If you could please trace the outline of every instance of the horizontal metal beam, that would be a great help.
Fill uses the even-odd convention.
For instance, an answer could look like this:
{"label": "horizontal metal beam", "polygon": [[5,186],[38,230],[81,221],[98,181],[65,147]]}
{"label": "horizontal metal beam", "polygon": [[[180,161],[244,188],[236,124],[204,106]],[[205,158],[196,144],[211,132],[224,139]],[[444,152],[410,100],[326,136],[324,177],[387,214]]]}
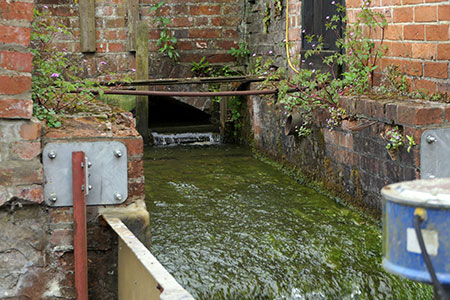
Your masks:
{"label": "horizontal metal beam", "polygon": [[99,85],[108,86],[114,85],[131,86],[144,86],[167,85],[195,84],[214,83],[237,82],[260,82],[266,80],[266,77],[258,76],[231,76],[227,77],[223,76],[224,77],[205,77],[183,78],[168,78],[156,79],[140,80],[136,80],[132,82],[117,82],[111,83],[103,82]]}
{"label": "horizontal metal beam", "polygon": [[[228,96],[235,96],[258,95],[263,95],[274,94],[278,93],[278,89],[267,89],[265,90],[255,90],[233,91],[228,91],[206,92],[192,92],[170,91],[152,91],[130,90],[105,90],[104,94],[126,95],[149,96],[161,96],[184,97],[205,97]],[[95,94],[98,94],[98,91],[90,91]]]}

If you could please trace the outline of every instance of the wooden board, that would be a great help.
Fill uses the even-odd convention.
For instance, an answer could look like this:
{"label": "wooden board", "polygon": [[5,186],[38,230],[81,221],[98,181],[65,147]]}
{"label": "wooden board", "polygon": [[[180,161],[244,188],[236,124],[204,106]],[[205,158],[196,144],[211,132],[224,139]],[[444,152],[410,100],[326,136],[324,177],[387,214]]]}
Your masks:
{"label": "wooden board", "polygon": [[[148,79],[148,71],[149,73],[148,64],[149,55],[148,50],[148,30],[149,32],[148,24],[144,21],[137,21],[136,42],[136,80],[144,80]],[[148,143],[148,96],[136,96],[136,125],[137,129],[144,139],[144,143]],[[144,90],[148,89],[145,87],[138,87],[138,89]]]}
{"label": "wooden board", "polygon": [[80,0],[79,3],[80,32],[80,42],[81,52],[96,52],[96,38],[95,15],[95,0]]}
{"label": "wooden board", "polygon": [[128,33],[127,50],[130,51],[136,51],[136,40],[137,22],[139,18],[139,0],[126,0],[127,9],[128,29]]}

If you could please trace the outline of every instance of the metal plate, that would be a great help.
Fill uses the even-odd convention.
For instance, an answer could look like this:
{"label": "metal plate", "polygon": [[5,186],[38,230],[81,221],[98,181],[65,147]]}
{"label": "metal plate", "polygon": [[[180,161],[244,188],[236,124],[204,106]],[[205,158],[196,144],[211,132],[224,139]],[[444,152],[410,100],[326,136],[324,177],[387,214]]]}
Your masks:
{"label": "metal plate", "polygon": [[422,179],[435,178],[443,178],[450,177],[450,128],[441,128],[439,129],[427,130],[421,135],[420,156],[420,163],[421,177]]}
{"label": "metal plate", "polygon": [[73,206],[72,187],[72,152],[77,151],[83,151],[92,165],[89,169],[89,183],[92,187],[86,197],[87,205],[110,205],[123,203],[126,199],[128,195],[127,154],[126,146],[122,143],[113,141],[107,142],[64,143],[51,143],[46,145],[43,151],[44,183],[44,199],[46,204],[50,206]]}

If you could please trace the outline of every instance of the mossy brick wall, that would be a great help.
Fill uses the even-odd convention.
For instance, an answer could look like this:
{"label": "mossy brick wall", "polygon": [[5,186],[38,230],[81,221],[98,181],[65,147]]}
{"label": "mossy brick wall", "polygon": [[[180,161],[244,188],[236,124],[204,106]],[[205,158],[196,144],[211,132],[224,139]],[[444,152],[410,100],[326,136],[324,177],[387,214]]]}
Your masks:
{"label": "mossy brick wall", "polygon": [[[179,63],[175,64],[166,56],[159,53],[156,44],[159,37],[160,31],[153,22],[155,15],[149,12],[150,7],[161,1],[149,0],[142,0],[140,4],[140,18],[149,24],[150,77],[155,78],[192,76],[190,69],[193,61],[198,62],[204,55],[210,63],[219,65],[230,64],[234,62],[234,58],[227,53],[232,47],[236,48],[244,33],[243,19],[247,1],[241,0],[170,0],[161,9],[161,14],[170,19],[172,23],[169,27],[170,31],[178,40],[177,50],[180,55]],[[79,36],[80,32],[79,6],[77,2],[72,0],[36,0],[36,8],[50,12],[52,22],[61,23],[68,27],[74,36],[59,35],[54,41],[57,48],[75,54],[76,60],[84,69],[85,74],[90,77],[104,77],[111,73],[123,73],[131,71],[135,66],[135,53],[127,51],[128,26],[127,5],[126,0],[113,0],[95,1],[96,37],[97,45],[95,53],[80,54]]]}
{"label": "mossy brick wall", "polygon": [[[284,125],[288,114],[281,105],[273,103],[275,99],[252,96],[248,101],[248,106],[254,139],[254,144],[258,150],[292,167],[298,168],[307,179],[322,182],[327,189],[358,206],[366,207],[375,212],[381,211],[381,202],[380,189],[387,184],[420,178],[420,149],[421,135],[425,130],[450,126],[450,105],[446,104],[413,100],[396,101],[391,99],[380,99],[374,100],[366,98],[343,97],[340,101],[343,108],[351,115],[336,128],[330,131],[326,126],[327,112],[321,111],[316,112],[314,118],[315,122],[312,134],[307,137],[285,136],[283,132]],[[396,153],[390,154],[386,148],[387,142],[384,133],[397,125],[403,135],[413,136],[417,145],[408,152],[404,146]]]}

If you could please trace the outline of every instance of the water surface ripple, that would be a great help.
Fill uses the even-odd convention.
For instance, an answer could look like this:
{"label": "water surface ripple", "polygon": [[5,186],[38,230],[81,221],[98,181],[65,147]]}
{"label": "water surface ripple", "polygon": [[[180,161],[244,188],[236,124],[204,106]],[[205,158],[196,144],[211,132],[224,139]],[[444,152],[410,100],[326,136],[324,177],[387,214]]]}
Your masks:
{"label": "water surface ripple", "polygon": [[254,158],[250,150],[235,146],[204,147],[147,148],[145,152],[144,162],[148,206],[151,214],[152,242],[151,251],[178,281],[197,299],[290,299],[294,300],[325,299],[432,299],[431,288],[386,273],[381,266],[381,239],[379,227],[365,218],[306,187],[301,185],[278,170]]}

